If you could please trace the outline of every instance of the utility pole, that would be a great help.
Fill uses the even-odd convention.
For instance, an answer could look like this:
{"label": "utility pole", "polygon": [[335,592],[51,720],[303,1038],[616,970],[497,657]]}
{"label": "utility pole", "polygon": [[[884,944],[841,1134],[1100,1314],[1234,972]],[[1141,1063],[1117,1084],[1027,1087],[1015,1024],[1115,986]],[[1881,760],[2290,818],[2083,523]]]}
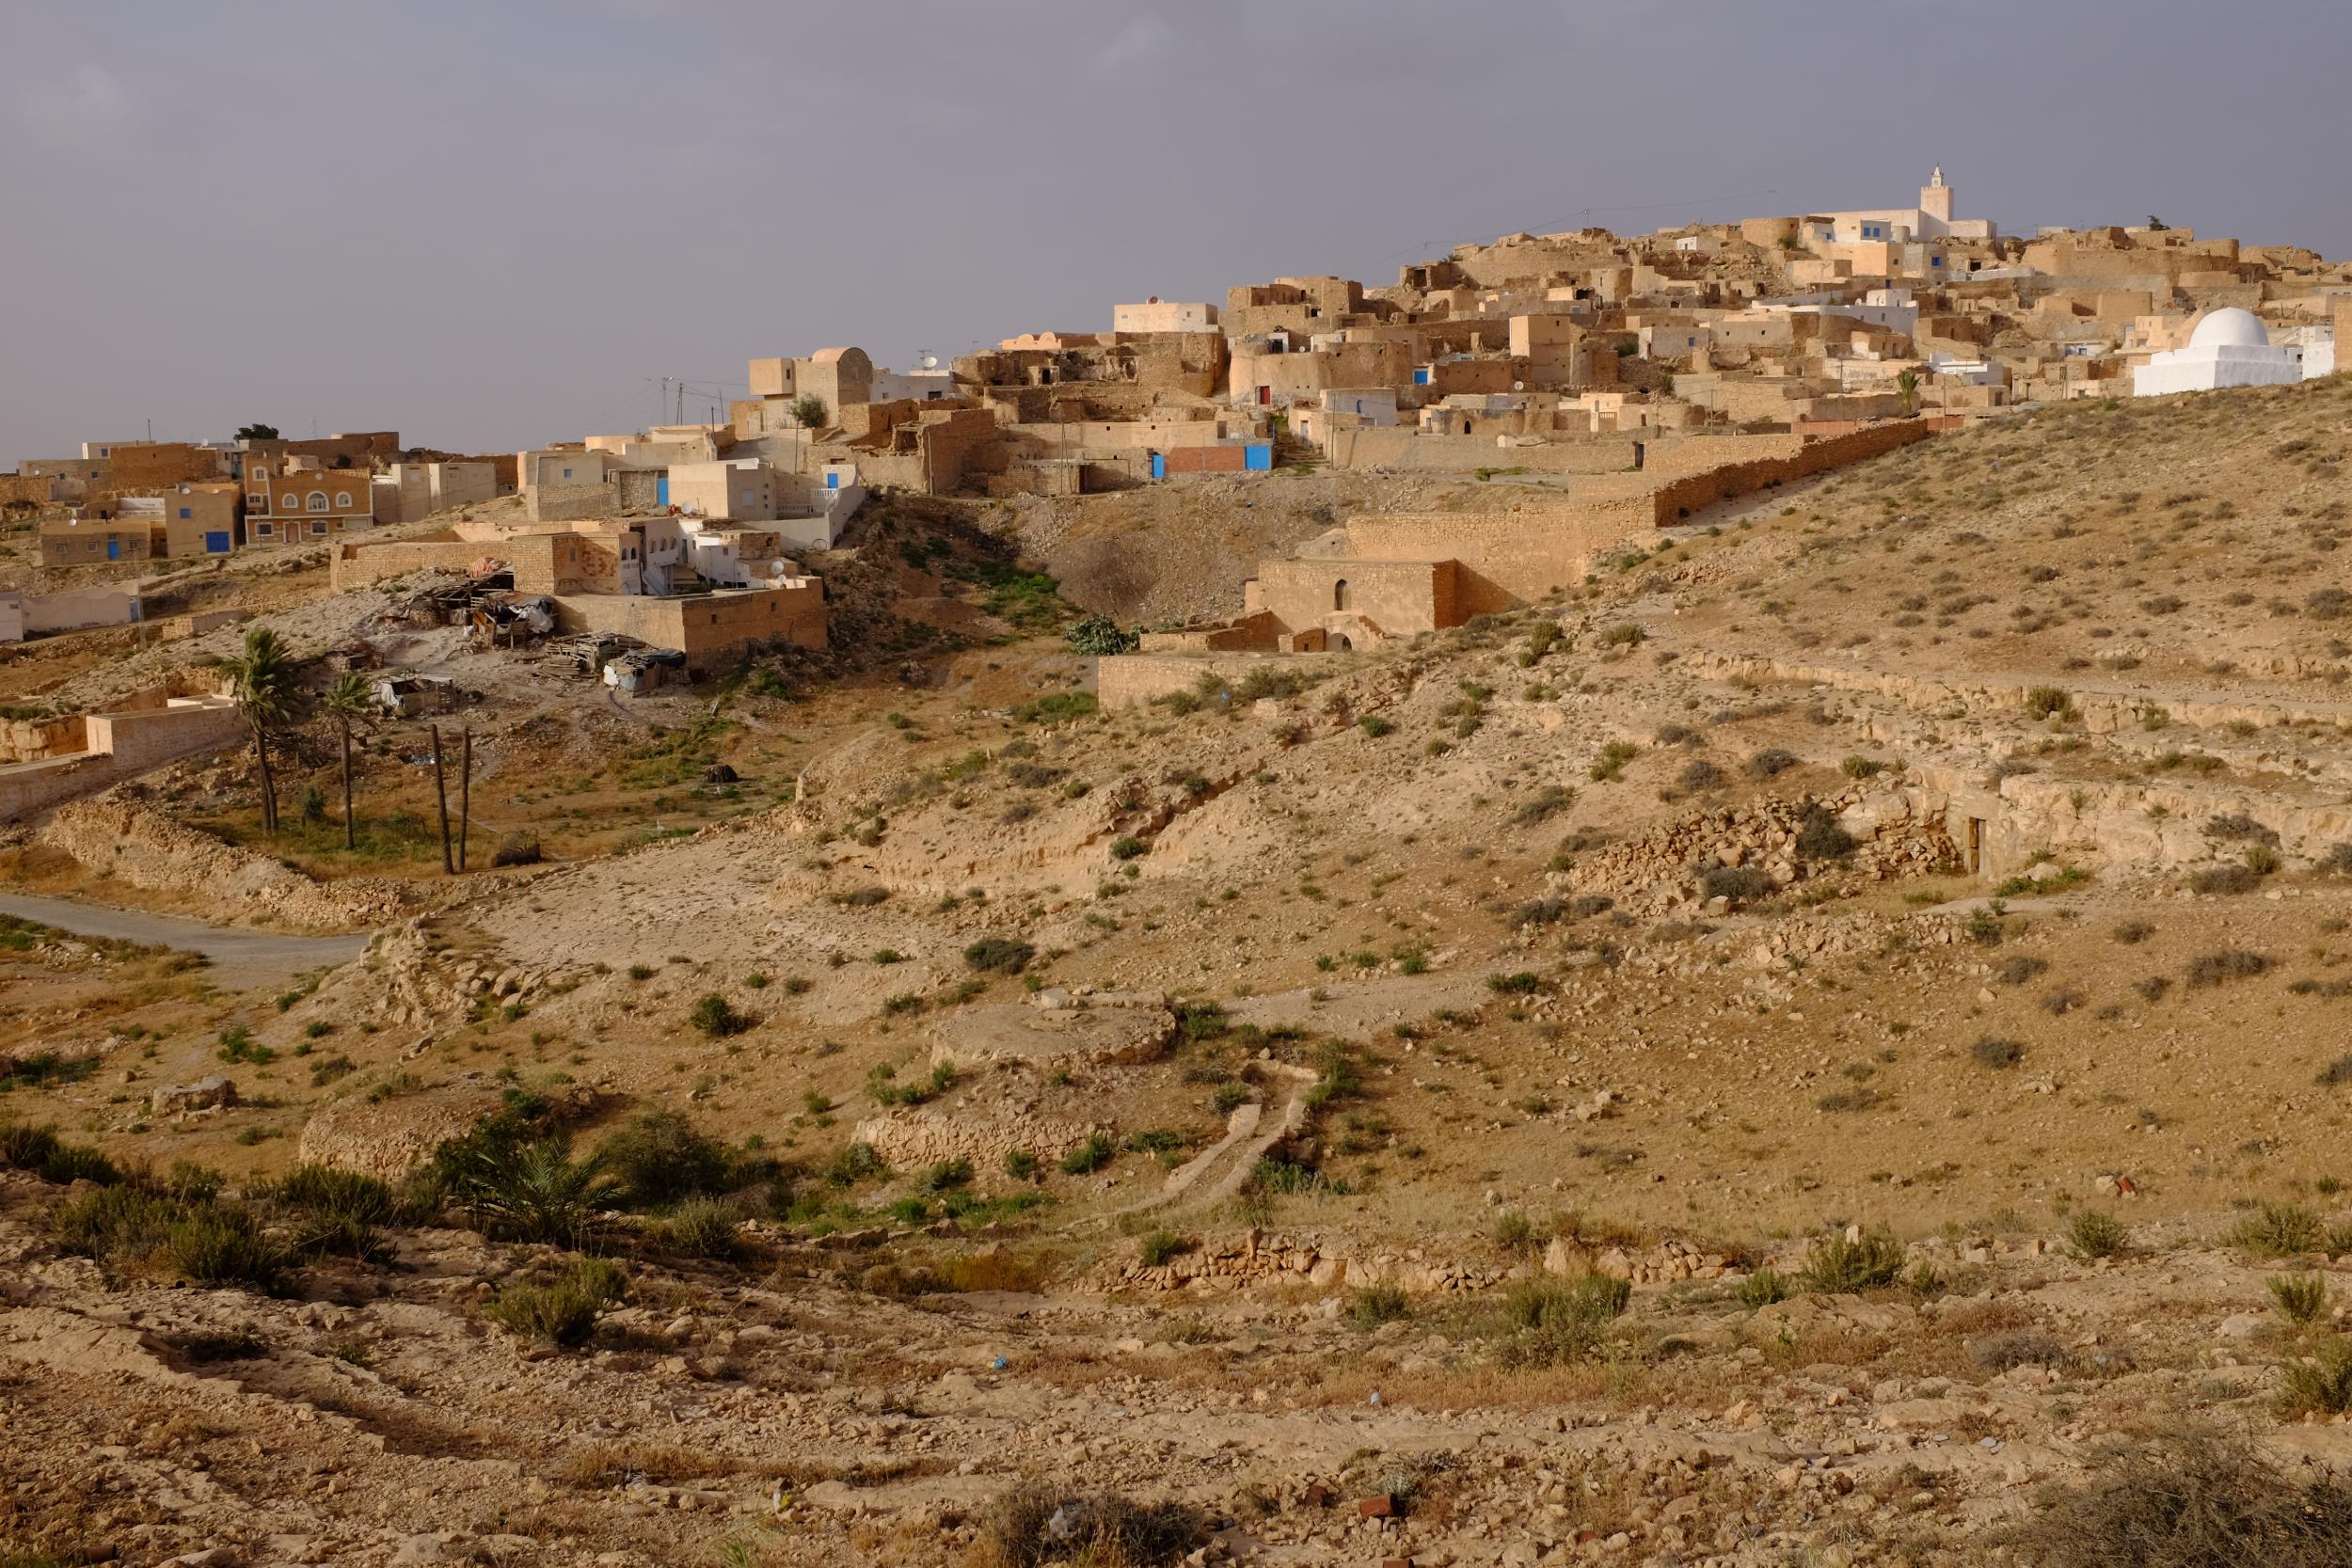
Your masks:
{"label": "utility pole", "polygon": [[457,864],[461,870],[468,867],[467,848],[469,818],[470,757],[471,746],[470,726],[467,725],[462,733],[461,792],[456,857]]}
{"label": "utility pole", "polygon": [[455,875],[452,859],[450,827],[447,807],[442,749],[437,724],[429,726],[432,747],[441,845],[445,874]]}

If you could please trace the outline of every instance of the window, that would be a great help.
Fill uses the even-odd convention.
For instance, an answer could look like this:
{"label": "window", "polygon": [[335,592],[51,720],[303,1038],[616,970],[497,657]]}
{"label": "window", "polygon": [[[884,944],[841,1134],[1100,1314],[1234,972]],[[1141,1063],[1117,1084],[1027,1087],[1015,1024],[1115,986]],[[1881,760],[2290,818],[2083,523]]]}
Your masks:
{"label": "window", "polygon": [[325,512],[328,509],[327,495],[324,492],[309,492],[307,499],[307,509],[311,512]]}
{"label": "window", "polygon": [[294,493],[286,493],[280,498],[280,509],[297,513],[300,509],[299,499]]}
{"label": "window", "polygon": [[265,539],[270,539],[275,537],[274,524],[264,521],[255,524],[253,531],[257,538]]}
{"label": "window", "polygon": [[563,470],[563,477],[567,480],[573,477],[573,470],[567,467]]}
{"label": "window", "polygon": [[352,507],[352,501],[349,492],[336,492],[334,499],[334,509],[339,512],[350,511]]}
{"label": "window", "polygon": [[180,507],[178,511],[178,516],[183,520],[192,518],[192,509],[188,507]]}
{"label": "window", "polygon": [[322,519],[313,519],[310,525],[310,531],[313,536],[326,534],[328,528],[327,522]]}

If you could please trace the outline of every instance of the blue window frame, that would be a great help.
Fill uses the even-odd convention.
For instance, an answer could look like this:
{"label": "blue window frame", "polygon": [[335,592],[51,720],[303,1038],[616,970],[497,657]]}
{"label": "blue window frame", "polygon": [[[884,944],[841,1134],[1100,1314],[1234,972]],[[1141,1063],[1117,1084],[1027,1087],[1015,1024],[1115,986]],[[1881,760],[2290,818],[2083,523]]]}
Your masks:
{"label": "blue window frame", "polygon": [[192,518],[192,510],[187,507],[183,507],[178,510],[178,516],[183,520]]}

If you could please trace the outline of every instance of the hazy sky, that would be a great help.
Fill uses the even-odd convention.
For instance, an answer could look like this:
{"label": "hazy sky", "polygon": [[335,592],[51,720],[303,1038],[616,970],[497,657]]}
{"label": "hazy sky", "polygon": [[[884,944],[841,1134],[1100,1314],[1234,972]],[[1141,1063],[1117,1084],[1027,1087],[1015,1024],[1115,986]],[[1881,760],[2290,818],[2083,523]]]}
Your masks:
{"label": "hazy sky", "polygon": [[248,419],[299,432],[396,427],[412,443],[490,451],[650,421],[663,375],[743,393],[744,359],[853,341],[894,368],[1029,329],[1106,329],[1112,303],[1150,296],[1220,300],[1229,284],[1328,271],[1392,284],[1398,265],[1462,241],[1597,223],[1627,231],[1744,215],[1905,203],[1937,161],[1957,187],[1959,212],[2003,227],[2166,220],[2249,240],[2352,252],[2352,5],[2341,0],[1617,1],[1607,6],[1514,0],[11,0],[1,84],[0,466],[100,437],[221,438]]}

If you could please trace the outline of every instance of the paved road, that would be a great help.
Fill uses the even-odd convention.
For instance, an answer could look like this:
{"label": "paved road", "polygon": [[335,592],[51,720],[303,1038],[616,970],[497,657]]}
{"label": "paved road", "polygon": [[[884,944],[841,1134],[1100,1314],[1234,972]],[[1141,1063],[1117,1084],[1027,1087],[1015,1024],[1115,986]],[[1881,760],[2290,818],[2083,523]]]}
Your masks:
{"label": "paved road", "polygon": [[302,972],[342,964],[365,951],[369,939],[367,935],[297,936],[209,924],[197,920],[51,897],[0,893],[0,914],[37,922],[78,934],[161,945],[202,954],[212,960],[211,974],[223,987],[241,990],[278,982]]}

